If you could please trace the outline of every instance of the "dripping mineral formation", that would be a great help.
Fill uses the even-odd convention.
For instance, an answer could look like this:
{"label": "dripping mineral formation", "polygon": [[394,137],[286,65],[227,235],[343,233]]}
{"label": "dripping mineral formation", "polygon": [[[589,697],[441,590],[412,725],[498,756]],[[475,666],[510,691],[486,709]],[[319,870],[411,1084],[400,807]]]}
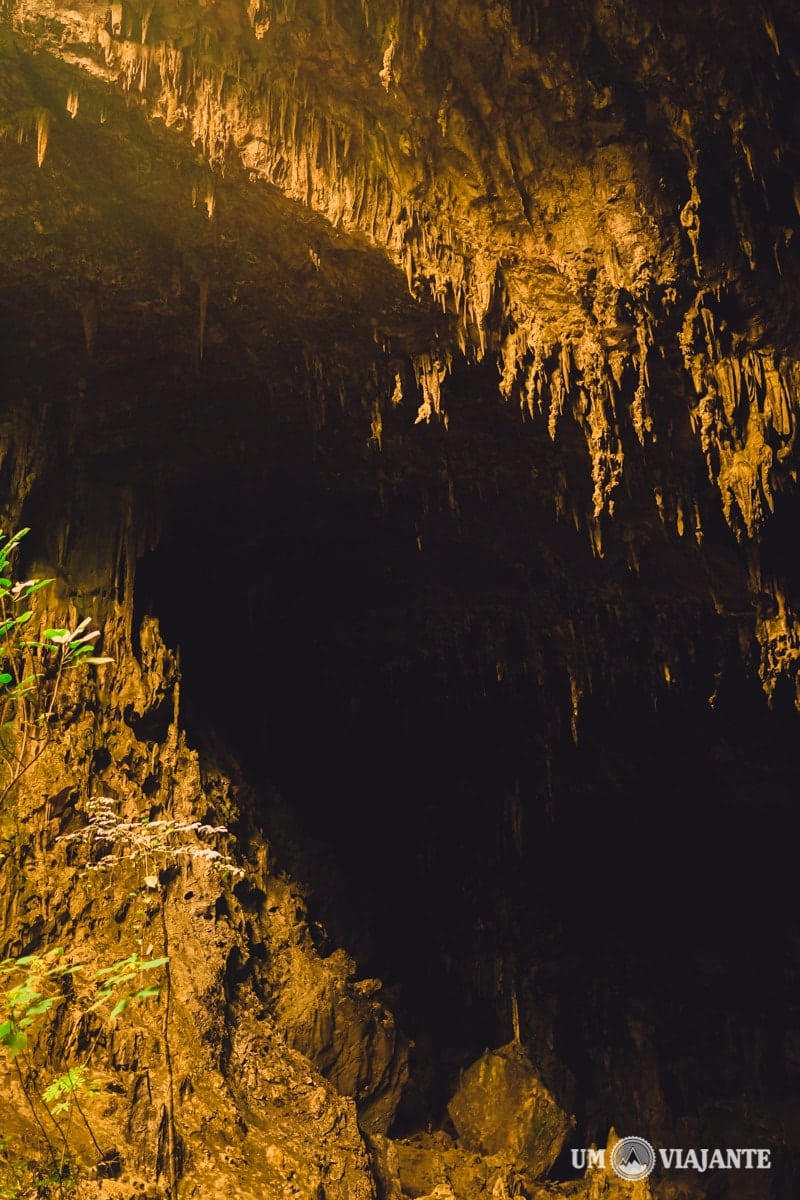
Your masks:
{"label": "dripping mineral formation", "polygon": [[799,944],[796,896],[800,595],[797,425],[800,408],[800,16],[789,0],[738,6],[634,0],[123,0],[109,4],[6,0],[0,7],[0,525],[24,529],[14,579],[45,579],[29,629],[72,633],[89,613],[104,663],[64,673],[27,647],[44,714],[5,668],[0,817],[3,963],[1,1163],[4,1193],[282,1198],[325,1200],[633,1195],[614,1175],[571,1168],[571,1151],[636,1134],[659,1146],[757,1148],[770,1170],[680,1171],[661,1159],[641,1195],[781,1200],[798,1194]]}

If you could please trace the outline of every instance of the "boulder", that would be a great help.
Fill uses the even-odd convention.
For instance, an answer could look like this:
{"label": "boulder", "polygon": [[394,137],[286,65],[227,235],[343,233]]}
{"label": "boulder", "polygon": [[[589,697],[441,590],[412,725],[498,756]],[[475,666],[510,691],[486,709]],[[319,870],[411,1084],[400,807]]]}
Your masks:
{"label": "boulder", "polygon": [[499,1049],[487,1052],[464,1072],[458,1089],[448,1105],[448,1113],[464,1147],[489,1155],[501,1155],[515,1162],[530,1179],[541,1178],[551,1169],[562,1149],[573,1122],[541,1081],[532,1062],[519,1044],[512,1043]]}

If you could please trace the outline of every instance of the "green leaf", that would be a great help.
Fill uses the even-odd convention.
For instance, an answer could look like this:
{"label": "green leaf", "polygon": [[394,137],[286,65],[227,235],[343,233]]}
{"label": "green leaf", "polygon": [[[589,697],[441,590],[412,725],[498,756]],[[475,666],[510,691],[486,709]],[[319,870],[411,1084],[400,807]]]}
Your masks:
{"label": "green leaf", "polygon": [[55,997],[49,997],[41,1000],[27,1009],[26,1016],[31,1017],[37,1016],[49,1011],[55,1002]]}
{"label": "green leaf", "polygon": [[145,962],[139,962],[139,968],[141,971],[153,969],[169,963],[169,957],[167,956]]}
{"label": "green leaf", "polygon": [[133,998],[139,1000],[158,997],[161,990],[159,986],[155,985],[151,985],[140,989],[134,994]]}
{"label": "green leaf", "polygon": [[64,1074],[55,1078],[42,1092],[42,1098],[50,1104],[61,1096],[70,1094],[83,1087],[85,1083],[86,1067],[82,1064],[68,1069]]}
{"label": "green leaf", "polygon": [[123,998],[117,1002],[111,1011],[110,1016],[112,1020],[125,1011],[128,1006],[129,1002],[128,998]]}
{"label": "green leaf", "polygon": [[15,618],[18,626],[21,626],[29,622],[33,614],[33,610],[27,610]]}
{"label": "green leaf", "polygon": [[113,996],[113,990],[105,990],[99,993],[98,997],[95,1001],[86,1011],[89,1012],[94,1012],[99,1008],[109,999]]}
{"label": "green leaf", "polygon": [[66,651],[66,657],[68,661],[83,659],[87,654],[91,654],[94,648],[91,644],[85,644],[81,645],[70,645]]}
{"label": "green leaf", "polygon": [[131,971],[109,978],[108,983],[114,988],[115,988],[136,978],[136,971]]}
{"label": "green leaf", "polygon": [[118,961],[108,967],[99,968],[94,972],[97,978],[110,975],[128,966],[137,962],[137,956],[135,952],[126,958]]}
{"label": "green leaf", "polygon": [[0,674],[0,686],[5,686],[13,680],[13,676],[5,671]]}
{"label": "green leaf", "polygon": [[28,596],[48,585],[54,582],[54,578],[49,578],[37,581],[36,581],[26,590],[25,595]]}
{"label": "green leaf", "polygon": [[14,1058],[25,1049],[27,1045],[27,1034],[14,1028],[11,1032],[1,1039],[2,1043]]}

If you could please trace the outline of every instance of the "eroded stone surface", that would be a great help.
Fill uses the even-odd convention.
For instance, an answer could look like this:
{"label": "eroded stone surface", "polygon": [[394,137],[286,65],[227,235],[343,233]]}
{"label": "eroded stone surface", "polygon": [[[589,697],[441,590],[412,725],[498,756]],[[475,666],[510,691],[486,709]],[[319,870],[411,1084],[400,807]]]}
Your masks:
{"label": "eroded stone surface", "polygon": [[570,1120],[538,1077],[532,1064],[519,1044],[512,1044],[486,1054],[464,1072],[459,1088],[448,1104],[448,1112],[461,1140],[468,1149],[481,1151],[488,1155],[504,1155],[533,1179],[545,1176],[560,1154],[570,1128]]}
{"label": "eroded stone surface", "polygon": [[[106,967],[132,953],[169,957],[157,1000],[137,1005],[117,1021],[88,1011],[93,996],[83,972],[76,975],[72,999],[61,999],[53,1034],[65,1043],[53,1062],[39,1064],[35,1087],[47,1085],[46,1071],[85,1058],[102,1087],[99,1098],[88,1100],[93,1139],[120,1160],[127,1189],[138,1179],[155,1185],[154,1196],[172,1196],[178,1184],[189,1195],[203,1196],[282,1197],[330,1194],[353,1200],[374,1200],[373,1174],[358,1125],[355,1101],[384,1095],[394,1044],[373,1067],[372,1048],[352,1014],[382,1011],[341,973],[313,953],[300,894],[271,876],[269,849],[255,838],[244,847],[221,822],[237,820],[242,799],[224,775],[201,780],[198,756],[188,749],[178,725],[176,664],[150,621],[142,632],[140,660],[106,628],[106,646],[118,659],[106,673],[101,702],[83,679],[64,692],[58,740],[41,739],[31,747],[30,769],[4,804],[3,955],[62,946],[70,964]],[[336,1042],[305,1047],[312,1058],[291,1047],[297,1033],[287,1016],[287,996],[305,989],[307,1017],[353,1028],[345,1050]],[[7,1105],[4,1131],[35,1158],[45,1152],[9,1058],[1,1064]],[[70,1130],[70,1153],[88,1194],[97,1153],[86,1129]],[[88,797],[104,796],[104,822],[100,830]],[[159,733],[154,732],[166,697],[170,712]],[[343,1093],[353,1076],[353,1100]]]}
{"label": "eroded stone surface", "polygon": [[[741,542],[752,547],[796,486],[797,337],[794,324],[798,213],[794,197],[797,151],[786,116],[797,103],[796,14],[784,3],[767,12],[646,11],[628,0],[579,9],[553,4],[428,4],[233,3],[218,11],[194,4],[114,7],[85,2],[66,10],[16,0],[3,26],[5,156],[13,163],[14,234],[8,238],[16,277],[49,274],[54,302],[68,313],[77,348],[107,365],[134,322],[150,326],[155,316],[187,361],[226,358],[290,380],[299,368],[276,367],[288,348],[301,359],[312,422],[330,421],[319,376],[347,378],[372,357],[376,372],[363,413],[378,448],[394,404],[405,395],[408,422],[448,421],[457,402],[445,382],[455,358],[497,357],[500,394],[559,439],[571,419],[581,431],[590,462],[591,500],[575,510],[602,552],[602,518],[619,508],[624,478],[644,467],[659,518],[682,538],[704,538],[697,486],[684,471],[659,480],[661,457],[699,449],[725,519]],[[753,555],[748,579],[752,596],[769,595],[778,615],[755,623],[764,687],[771,696],[780,677],[795,682],[796,607],[785,574]],[[48,321],[49,299],[41,295],[33,325]],[[342,298],[350,312],[337,322],[330,307]],[[278,191],[294,203],[291,211],[276,205]]]}

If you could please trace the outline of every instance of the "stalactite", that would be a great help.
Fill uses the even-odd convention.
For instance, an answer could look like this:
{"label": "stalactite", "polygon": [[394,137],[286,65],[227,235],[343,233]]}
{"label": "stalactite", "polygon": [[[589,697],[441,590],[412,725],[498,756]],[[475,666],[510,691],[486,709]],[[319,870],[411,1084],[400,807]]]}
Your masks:
{"label": "stalactite", "polygon": [[141,21],[141,41],[143,45],[147,42],[147,38],[149,26],[153,11],[153,3],[151,2],[143,5],[140,13]]}
{"label": "stalactite", "polygon": [[766,8],[762,8],[761,13],[764,28],[769,38],[775,52],[776,56],[780,57],[780,49],[774,19]]}
{"label": "stalactite", "polygon": [[80,309],[87,357],[92,358],[99,320],[99,313],[97,301],[93,295],[83,300],[80,305]]}
{"label": "stalactite", "polygon": [[113,35],[119,37],[123,31],[123,7],[122,0],[112,0],[109,6],[108,17],[111,31]]}
{"label": "stalactite", "polygon": [[[242,143],[245,166],[327,216],[334,225],[365,229],[372,239],[393,249],[405,266],[410,293],[417,295],[419,285],[429,290],[443,310],[447,310],[449,294],[460,317],[459,340],[466,349],[475,339],[478,358],[489,348],[486,316],[493,301],[497,270],[496,261],[478,259],[467,267],[465,256],[457,252],[458,239],[453,230],[429,236],[433,215],[425,210],[411,214],[405,234],[395,215],[401,208],[400,196],[387,178],[394,170],[387,148],[382,151],[382,172],[364,159],[364,148],[353,154],[351,127],[341,129],[334,118],[309,104],[307,98],[284,86],[274,85],[259,68],[244,71],[239,54],[221,69],[203,68],[190,50],[148,40],[152,25],[152,5],[141,14],[141,41],[131,40],[122,7],[112,9],[107,26],[93,34],[98,51],[111,72],[116,67],[124,87],[147,94],[168,125],[188,121],[209,162],[222,165],[228,145],[242,126],[249,124],[256,136]],[[266,37],[270,27],[270,8],[266,4],[251,0],[247,12],[258,37]]]}
{"label": "stalactite", "polygon": [[209,290],[210,289],[209,280],[206,278],[199,283],[199,316],[198,359],[202,362],[204,356]]}
{"label": "stalactite", "polygon": [[[625,182],[640,160],[617,149],[602,169],[580,164],[573,178],[547,165],[550,146],[531,105],[530,131],[506,128],[497,161],[489,167],[481,142],[477,89],[475,117],[445,70],[425,114],[408,115],[414,61],[432,33],[427,15],[401,3],[392,24],[381,23],[375,3],[360,1],[371,57],[366,65],[376,105],[326,96],[325,81],[309,84],[302,65],[294,73],[278,53],[287,24],[305,13],[300,5],[247,0],[246,38],[225,43],[212,21],[188,22],[174,42],[159,41],[164,24],[149,0],[138,9],[115,2],[101,21],[76,13],[81,46],[91,48],[92,73],[144,98],[146,111],[185,133],[217,170],[236,153],[253,181],[267,181],[344,231],[360,233],[389,252],[415,298],[430,298],[453,319],[453,341],[470,361],[497,354],[500,395],[519,404],[525,420],[545,421],[551,439],[558,440],[564,413],[575,417],[591,458],[593,518],[562,497],[555,498],[558,512],[575,520],[600,554],[599,517],[612,513],[631,433],[648,453],[664,435],[652,386],[669,310],[680,322],[680,304],[686,305],[678,346],[694,390],[688,414],[726,518],[743,543],[758,537],[792,471],[800,391],[800,364],[785,352],[781,358],[762,331],[741,328],[733,344],[722,325],[725,308],[725,276],[711,260],[714,238],[705,234],[706,127],[687,98],[685,110],[665,99],[664,112],[685,164],[668,217],[657,207],[642,217],[648,189]],[[771,270],[770,248],[745,193],[781,160],[779,144],[767,151],[771,101],[761,96],[754,105],[763,115],[764,145],[739,111],[727,113],[726,153],[740,192],[723,213],[737,270]],[[443,352],[429,352],[413,362],[421,397],[416,422],[446,421],[441,388],[448,369]],[[696,498],[659,483],[663,521],[681,537],[704,538]],[[576,102],[555,64],[541,61],[535,73],[537,86],[569,117]],[[776,272],[790,273],[791,213],[770,229]],[[775,18],[766,8],[754,24],[763,55],[782,54]],[[46,156],[49,120],[44,110],[29,110],[21,141],[36,131],[39,166]],[[521,81],[534,67],[517,29],[508,31]],[[694,263],[696,296],[676,292],[676,272]],[[199,358],[204,354],[209,283],[200,284]],[[200,183],[193,201],[215,217],[215,190]],[[532,28],[538,19],[538,5],[516,5],[512,19]],[[384,397],[399,407],[403,392],[401,376],[386,379]],[[672,232],[660,248],[646,225],[657,220]],[[324,10],[338,37],[346,35],[331,4]],[[588,254],[582,221],[590,238],[602,230],[603,243]],[[67,92],[67,112],[77,116],[78,87]],[[596,197],[598,225],[579,198]],[[373,410],[369,423],[378,444],[384,433]],[[800,214],[800,182],[794,181],[794,206]],[[434,150],[438,165],[420,160]],[[546,311],[540,324],[536,296]]]}
{"label": "stalactite", "polygon": [[37,162],[40,169],[43,165],[47,151],[50,127],[50,115],[48,110],[41,108],[36,111],[35,119],[36,123],[37,145]]}
{"label": "stalactite", "polygon": [[417,385],[422,393],[422,402],[419,407],[415,423],[423,422],[428,423],[435,417],[441,419],[446,428],[447,417],[442,408],[441,385],[450,370],[449,356],[443,362],[437,355],[425,354],[413,358],[413,367]]}
{"label": "stalactite", "polygon": [[214,217],[216,205],[216,190],[213,182],[209,182],[207,185],[204,200],[208,218],[210,221]]}
{"label": "stalactite", "polygon": [[500,348],[501,378],[499,387],[500,393],[504,398],[509,399],[515,384],[519,382],[520,368],[519,370],[520,352],[518,342],[518,330],[514,327],[507,334]]}
{"label": "stalactite", "polygon": [[383,447],[383,422],[380,404],[378,399],[376,398],[373,404],[372,413],[370,423],[371,435],[373,442],[380,451]]}
{"label": "stalactite", "polygon": [[392,37],[383,55],[382,66],[379,72],[379,77],[384,89],[388,92],[391,86],[395,81],[395,77],[393,69],[393,64],[397,46],[396,38]]}
{"label": "stalactite", "polygon": [[579,745],[579,732],[580,706],[583,695],[583,687],[574,673],[569,668],[570,699],[571,705],[570,725],[572,738],[575,745]]}

